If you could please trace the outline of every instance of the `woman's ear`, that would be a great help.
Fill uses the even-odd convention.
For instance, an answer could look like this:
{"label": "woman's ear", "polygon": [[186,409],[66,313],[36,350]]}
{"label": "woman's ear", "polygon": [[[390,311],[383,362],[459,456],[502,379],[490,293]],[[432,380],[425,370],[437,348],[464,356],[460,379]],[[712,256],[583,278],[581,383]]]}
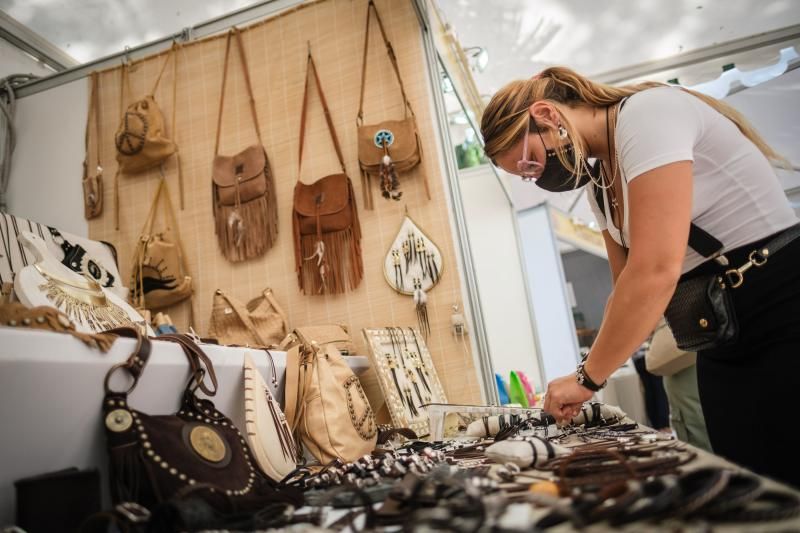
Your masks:
{"label": "woman's ear", "polygon": [[539,128],[557,129],[561,122],[559,114],[555,107],[550,102],[538,101],[532,104],[529,108],[529,112],[533,117],[536,124]]}

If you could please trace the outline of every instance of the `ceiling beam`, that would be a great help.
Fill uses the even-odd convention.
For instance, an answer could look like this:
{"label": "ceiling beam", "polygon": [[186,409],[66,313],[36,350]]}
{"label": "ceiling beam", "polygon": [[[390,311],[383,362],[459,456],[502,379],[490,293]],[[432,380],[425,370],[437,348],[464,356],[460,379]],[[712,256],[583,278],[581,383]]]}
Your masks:
{"label": "ceiling beam", "polygon": [[750,36],[694,50],[663,59],[649,61],[592,75],[591,79],[609,84],[618,84],[635,79],[650,76],[654,74],[732,55],[756,49],[800,39],[800,24],[780,29]]}
{"label": "ceiling beam", "polygon": [[0,37],[31,56],[55,71],[59,72],[78,65],[78,61],[28,27],[22,24],[0,9]]}

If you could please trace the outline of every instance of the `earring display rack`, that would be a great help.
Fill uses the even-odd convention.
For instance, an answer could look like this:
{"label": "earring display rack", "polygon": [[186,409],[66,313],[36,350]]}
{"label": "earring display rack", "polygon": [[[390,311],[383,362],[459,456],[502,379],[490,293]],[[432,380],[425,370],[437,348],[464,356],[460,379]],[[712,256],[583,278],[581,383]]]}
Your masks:
{"label": "earring display rack", "polygon": [[421,437],[429,434],[429,416],[427,404],[436,403],[448,403],[422,333],[413,328],[388,327],[386,328],[366,328],[362,331],[369,350],[369,357],[373,368],[378,376],[378,382],[384,396],[394,427],[409,427]]}

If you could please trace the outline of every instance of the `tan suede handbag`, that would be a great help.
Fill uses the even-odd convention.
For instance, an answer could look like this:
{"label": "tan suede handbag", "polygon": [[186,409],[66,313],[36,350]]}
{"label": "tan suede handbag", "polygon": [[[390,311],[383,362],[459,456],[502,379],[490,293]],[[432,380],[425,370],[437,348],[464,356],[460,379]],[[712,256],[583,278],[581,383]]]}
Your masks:
{"label": "tan suede handbag", "polygon": [[245,305],[218,289],[215,293],[208,333],[209,337],[215,338],[222,344],[270,348],[277,346],[287,334],[288,324],[286,315],[274,296],[270,288],[266,288],[259,296],[251,300]]}
{"label": "tan suede handbag", "polygon": [[[371,186],[371,177],[375,176],[379,178],[383,198],[399,200],[401,196],[397,174],[409,171],[420,163],[422,156],[422,148],[418,133],[416,117],[406,94],[395,53],[386,33],[374,1],[370,0],[368,4],[362,66],[362,73],[359,108],[357,117],[358,135],[358,156],[362,177],[362,190],[365,209],[373,209]],[[370,15],[373,11],[393,69],[399,84],[404,104],[404,118],[400,120],[387,120],[374,124],[364,124],[363,112],[369,41]],[[427,177],[423,177],[427,198],[431,198]]]}
{"label": "tan suede handbag", "polygon": [[[339,294],[356,288],[363,277],[363,263],[360,244],[361,231],[352,183],[347,175],[341,149],[312,56],[309,49],[307,61],[306,81],[300,123],[300,138],[298,160],[298,180],[295,186],[293,202],[293,226],[296,266],[300,288],[304,294]],[[341,168],[342,173],[328,175],[308,185],[300,181],[306,122],[308,95],[312,80],[316,82],[326,121]]]}
{"label": "tan suede handbag", "polygon": [[[212,174],[212,189],[215,224],[215,230],[220,248],[224,256],[231,262],[238,262],[257,257],[263,254],[273,246],[277,239],[278,219],[275,184],[260,131],[246,57],[240,31],[234,27],[228,33],[227,38],[220,99]],[[219,155],[220,137],[231,42],[235,35],[239,56],[249,97],[249,104],[258,144],[251,145],[233,156]]]}
{"label": "tan suede handbag", "polygon": [[[103,207],[103,183],[102,152],[101,148],[102,144],[101,123],[99,100],[99,76],[97,72],[92,72],[90,79],[90,96],[85,135],[85,156],[83,164],[82,186],[84,198],[84,216],[88,220],[101,216]],[[96,168],[90,171],[90,133],[92,125],[92,118],[94,118],[96,150]]]}
{"label": "tan suede handbag", "polygon": [[[174,140],[176,133],[177,83],[177,56],[180,45],[174,43],[167,55],[152,89],[148,94],[125,107],[126,98],[125,89],[130,96],[130,67],[127,63],[121,68],[120,93],[121,121],[115,136],[118,166],[114,186],[115,221],[116,229],[119,229],[119,177],[120,173],[135,174],[157,167],[175,153],[177,159],[181,210],[184,206],[184,192],[182,170],[178,149]],[[172,60],[173,72],[172,109],[170,138],[167,131],[164,116],[154,96],[163,75],[170,60]]]}
{"label": "tan suede handbag", "polygon": [[[164,308],[191,298],[193,293],[193,287],[184,252],[166,181],[161,179],[146,220],[135,249],[131,284],[133,305],[139,309],[155,310]],[[166,204],[164,226],[160,231],[155,231],[155,224],[158,213],[158,206],[162,201]],[[190,319],[190,326],[193,321],[193,315]]]}
{"label": "tan suede handbag", "polygon": [[323,465],[337,458],[349,462],[371,452],[375,447],[377,440],[377,426],[372,408],[359,381],[334,345],[335,340],[344,340],[347,336],[343,331],[340,339],[331,338],[327,344],[312,343],[301,328],[293,331],[301,342],[291,347],[287,353],[285,400],[285,415],[299,442]]}

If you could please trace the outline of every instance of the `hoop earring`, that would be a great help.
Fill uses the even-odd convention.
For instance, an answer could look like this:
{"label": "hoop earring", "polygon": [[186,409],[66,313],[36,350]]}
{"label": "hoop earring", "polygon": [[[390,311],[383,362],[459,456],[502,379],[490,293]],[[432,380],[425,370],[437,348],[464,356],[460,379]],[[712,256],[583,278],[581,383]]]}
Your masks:
{"label": "hoop earring", "polygon": [[566,139],[568,134],[567,130],[562,126],[559,126],[558,129],[558,134],[560,139]]}

